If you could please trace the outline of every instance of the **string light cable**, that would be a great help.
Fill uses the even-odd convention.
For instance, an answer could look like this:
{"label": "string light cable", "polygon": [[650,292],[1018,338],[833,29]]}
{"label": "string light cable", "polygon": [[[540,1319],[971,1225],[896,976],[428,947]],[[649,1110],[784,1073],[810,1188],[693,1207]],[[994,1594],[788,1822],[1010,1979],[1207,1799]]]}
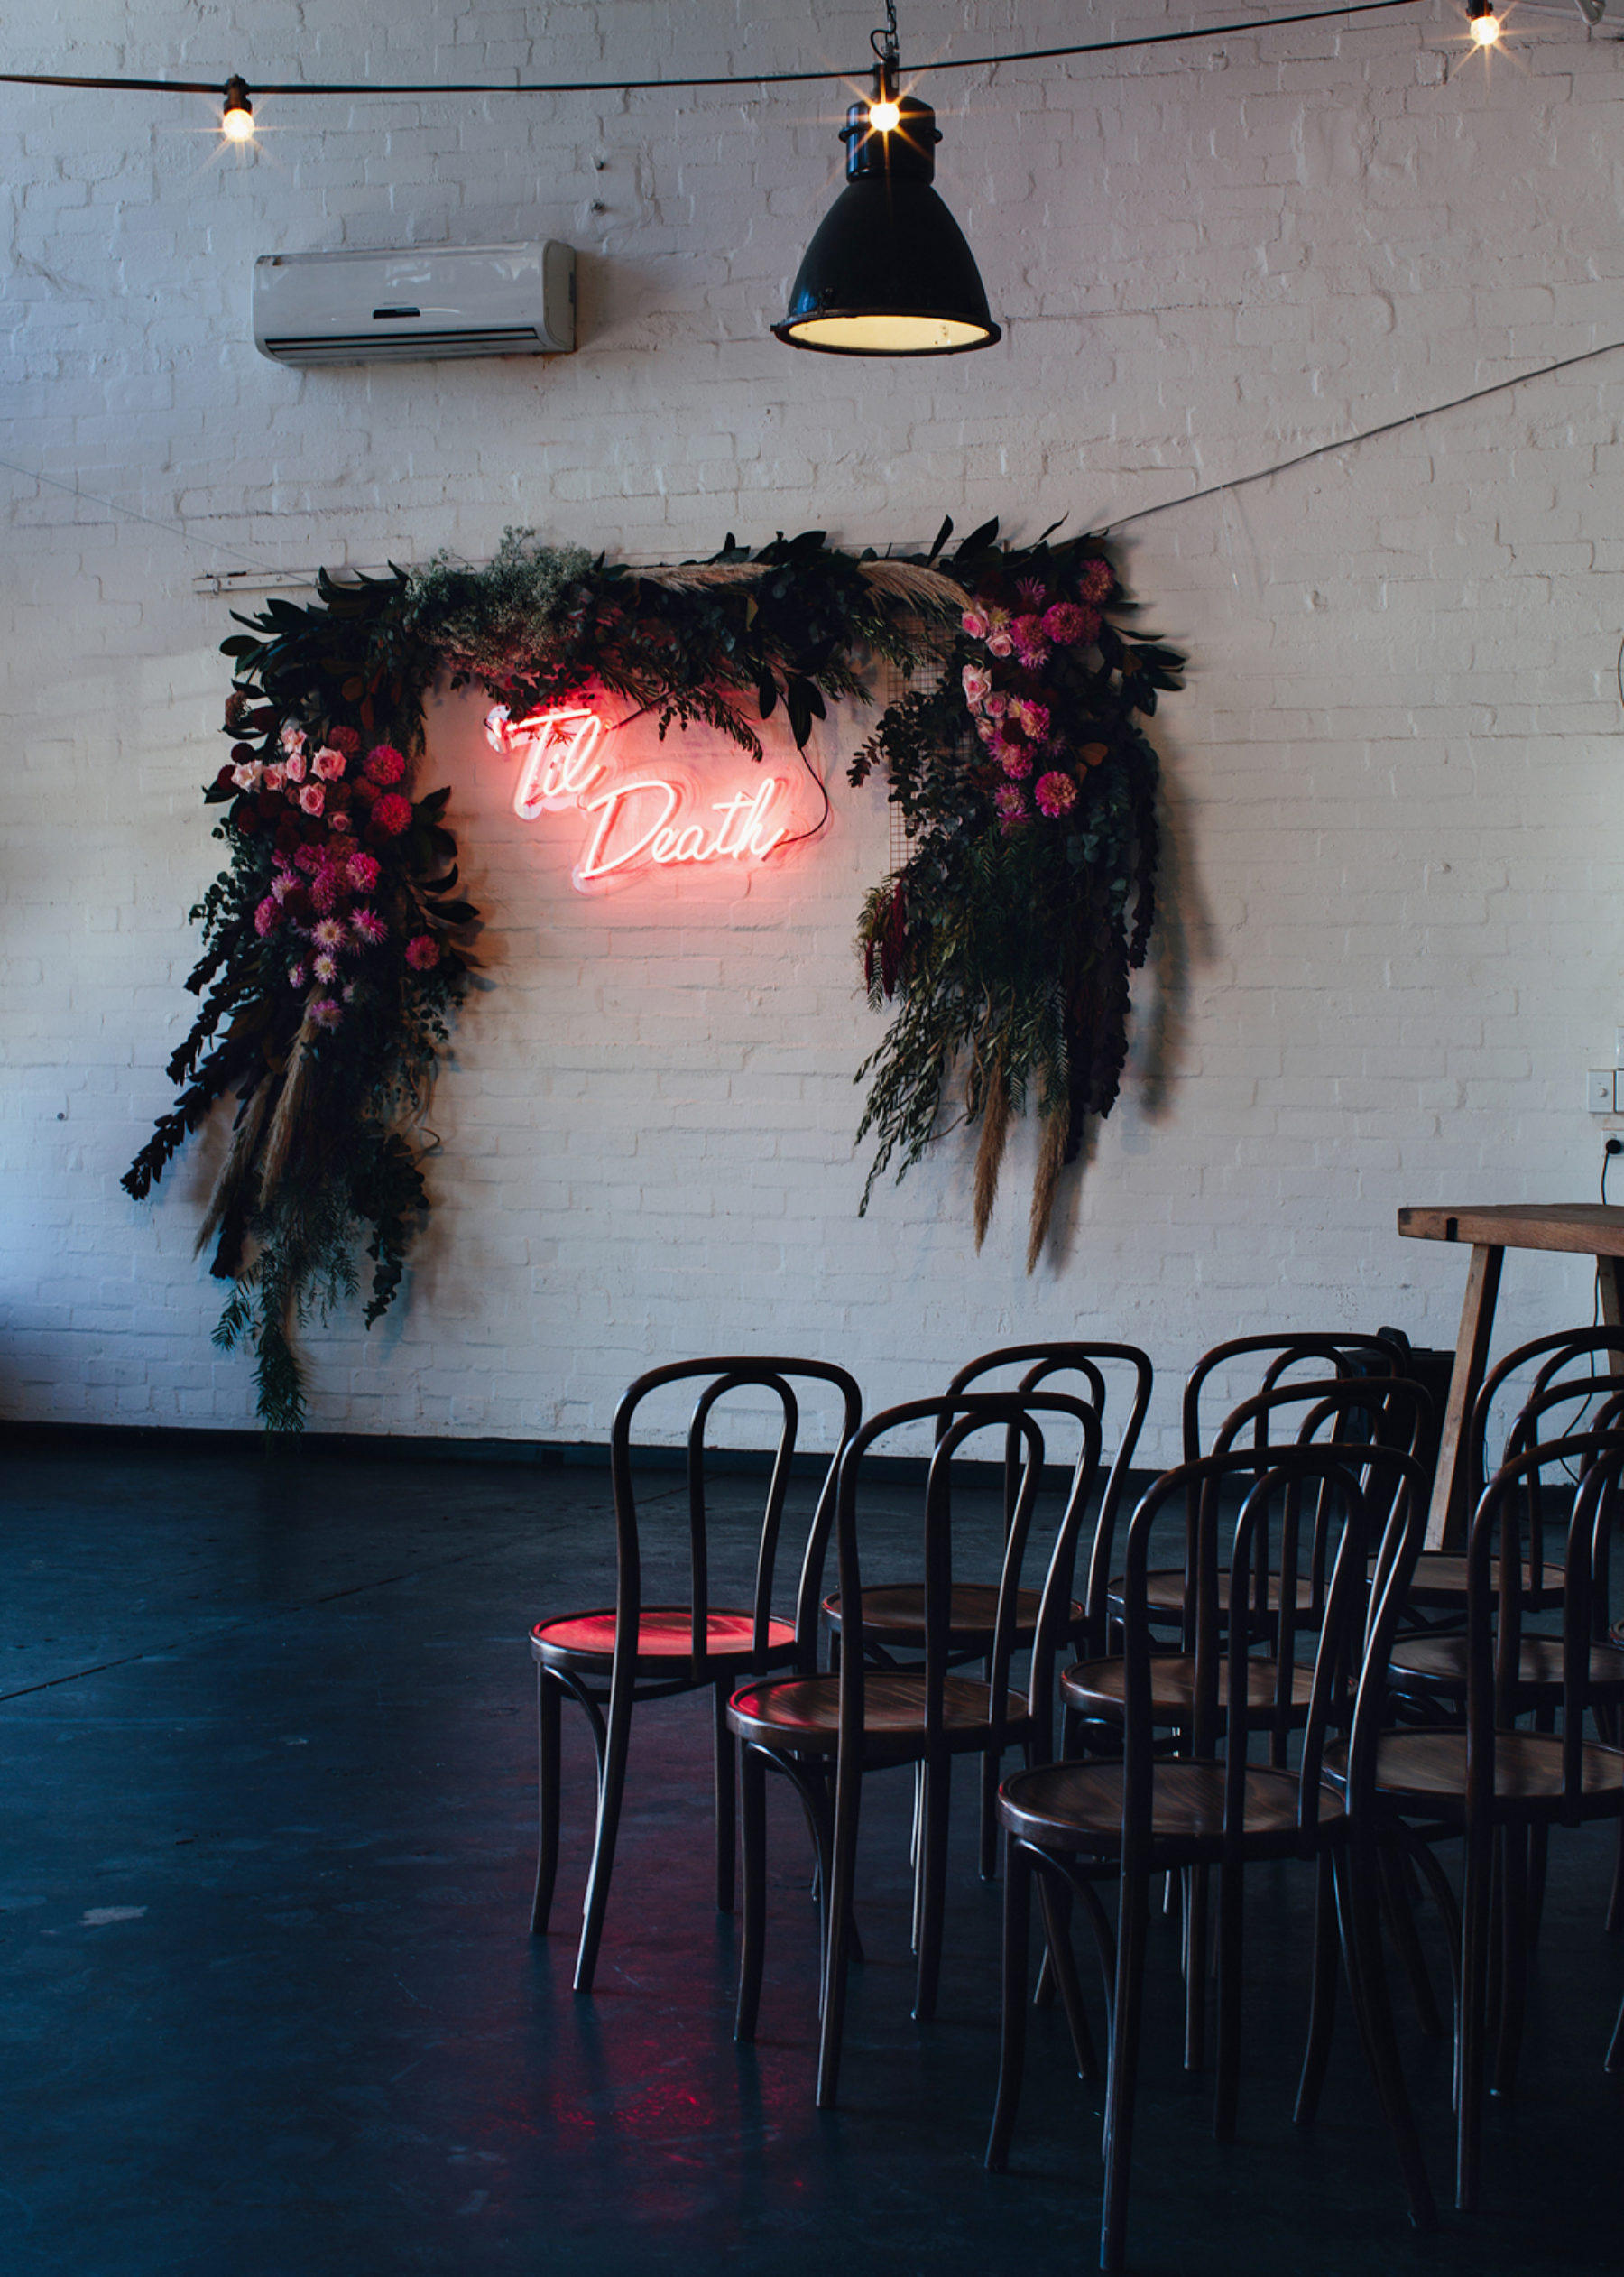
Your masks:
{"label": "string light cable", "polygon": [[[618,95],[797,85],[866,76],[867,66],[847,72],[827,66],[813,69],[739,72],[660,79],[485,81],[255,81],[254,94],[283,97],[321,97]],[[975,56],[941,58],[911,67],[910,79],[938,72],[994,69],[1011,62],[1056,61],[1184,43],[1211,42],[1415,6],[1417,0],[1346,0],[1348,5],[1167,31]],[[73,90],[213,96],[233,107],[234,90],[252,116],[246,82],[235,73],[228,81],[112,75],[77,75],[35,72],[0,72],[0,84]],[[1602,19],[1607,0],[1576,0],[1582,15],[1592,26]],[[1473,0],[1477,13],[1489,12],[1489,0]],[[1521,0],[1523,5],[1538,6],[1541,0]]]}

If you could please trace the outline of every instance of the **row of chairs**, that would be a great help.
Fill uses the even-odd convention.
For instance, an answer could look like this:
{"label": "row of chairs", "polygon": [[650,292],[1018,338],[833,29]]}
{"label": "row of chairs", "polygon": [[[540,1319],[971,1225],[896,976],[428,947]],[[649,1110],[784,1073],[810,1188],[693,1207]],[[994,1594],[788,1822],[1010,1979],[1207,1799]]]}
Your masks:
{"label": "row of chairs", "polygon": [[[1491,1862],[1500,1853],[1498,2085],[1514,2064],[1544,1828],[1620,1810],[1620,1754],[1585,1735],[1586,1718],[1617,1741],[1624,1652],[1606,1639],[1607,1547],[1624,1455],[1612,1367],[1624,1337],[1595,1330],[1524,1347],[1490,1374],[1473,1418],[1468,1453],[1484,1484],[1496,1405],[1522,1397],[1463,1558],[1421,1551],[1433,1414],[1393,1340],[1330,1336],[1238,1339],[1206,1356],[1184,1386],[1185,1461],[1142,1497],[1119,1544],[1121,1509],[1152,1384],[1149,1360],[1128,1345],[1007,1347],[961,1369],[944,1395],[863,1419],[855,1381],[826,1363],[752,1358],[678,1364],[638,1380],[617,1412],[611,1449],[619,1561],[615,1606],[539,1624],[531,1639],[539,1677],[540,1841],[532,1927],[546,1928],[558,1866],[559,1701],[569,1694],[586,1710],[598,1752],[598,1816],[576,1983],[590,1989],[604,1927],[634,1705],[707,1688],[715,1700],[718,1904],[734,1902],[735,1775],[743,1809],[744,1908],[737,2032],[752,2037],[762,1982],[767,1771],[786,1773],[803,1800],[817,1853],[823,1954],[817,2100],[835,2101],[854,1924],[855,1842],[864,1773],[911,1763],[918,1778],[915,2015],[932,2013],[939,1975],[951,1765],[955,1754],[981,1759],[983,1874],[1001,1825],[1007,1846],[1003,2028],[990,2166],[1007,2161],[1020,2087],[1033,1887],[1041,1900],[1047,1958],[1085,2074],[1096,2062],[1068,1925],[1078,1907],[1095,1932],[1110,1986],[1102,2265],[1121,2266],[1147,1921],[1152,1878],[1176,1873],[1186,1910],[1186,2061],[1202,2061],[1207,1874],[1219,1876],[1217,2133],[1232,2134],[1238,2092],[1243,1872],[1263,1857],[1310,1858],[1319,1872],[1313,1996],[1297,2116],[1312,2116],[1325,2069],[1341,1952],[1358,2028],[1393,2135],[1414,2220],[1430,2224],[1434,2207],[1397,2051],[1381,1955],[1382,1907],[1427,2004],[1395,1852],[1409,1856],[1448,1910],[1454,1904],[1431,1845],[1444,1832],[1468,1836],[1457,1935],[1457,2202],[1477,2198]],[[736,1393],[770,1400],[780,1421],[748,1606],[712,1604],[706,1450],[718,1403]],[[687,1438],[689,1593],[678,1606],[643,1604],[633,1430],[647,1401],[678,1385],[698,1390]],[[858,1508],[887,1447],[931,1439],[919,1573],[901,1584],[864,1575]],[[995,1579],[963,1579],[953,1518],[955,1462],[990,1430],[1002,1436],[1002,1530]],[[773,1614],[775,1574],[804,1402],[833,1402],[838,1426],[800,1559],[793,1620]],[[1545,1556],[1554,1476],[1579,1479],[1563,1560]],[[1052,1523],[1037,1523],[1054,1447],[1075,1444]],[[1565,1605],[1567,1643],[1532,1629],[1529,1618]],[[1256,1388],[1214,1421],[1213,1394],[1232,1396],[1239,1370]],[[1167,1523],[1183,1522],[1183,1562],[1164,1565]],[[1390,1694],[1425,1724],[1394,1730]],[[1014,1747],[1028,1763],[997,1788],[999,1766]],[[1251,1763],[1243,1734],[1266,1739],[1269,1763]],[[1118,1881],[1114,1923],[1096,1885]],[[1550,1431],[1589,1407],[1588,1429]],[[838,1587],[825,1591],[831,1539]]]}

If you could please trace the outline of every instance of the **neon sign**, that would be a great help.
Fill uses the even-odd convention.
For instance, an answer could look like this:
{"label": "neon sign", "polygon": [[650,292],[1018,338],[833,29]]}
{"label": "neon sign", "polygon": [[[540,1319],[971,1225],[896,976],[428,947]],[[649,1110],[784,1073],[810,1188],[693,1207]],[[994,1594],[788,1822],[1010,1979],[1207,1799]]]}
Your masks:
{"label": "neon sign", "polygon": [[700,796],[675,777],[657,773],[614,782],[600,747],[608,730],[595,714],[584,707],[559,707],[515,720],[499,705],[485,716],[486,738],[498,753],[521,755],[512,805],[520,819],[534,822],[542,813],[577,807],[592,823],[571,877],[578,890],[587,891],[647,864],[665,867],[762,861],[789,838],[789,818],[774,819],[789,787],[779,775],[757,776],[753,788],[735,790],[728,798],[704,802],[705,820],[693,813]]}

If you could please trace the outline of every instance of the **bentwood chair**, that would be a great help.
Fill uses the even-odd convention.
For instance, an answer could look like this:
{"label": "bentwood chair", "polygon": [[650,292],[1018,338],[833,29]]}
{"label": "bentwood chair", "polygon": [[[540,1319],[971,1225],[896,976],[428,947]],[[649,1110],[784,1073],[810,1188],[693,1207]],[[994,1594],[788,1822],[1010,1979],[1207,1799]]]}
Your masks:
{"label": "bentwood chair", "polygon": [[[1476,2208],[1481,2190],[1481,2113],[1487,2070],[1492,1910],[1498,1904],[1501,1931],[1495,2087],[1509,2091],[1518,2060],[1526,1997],[1529,1837],[1538,1830],[1624,1814],[1624,1752],[1586,1736],[1585,1717],[1605,1718],[1619,1707],[1619,1655],[1607,1638],[1607,1587],[1611,1534],[1624,1504],[1624,1428],[1536,1443],[1501,1465],[1476,1506],[1466,1550],[1465,1717],[1464,1727],[1398,1730],[1381,1736],[1375,1753],[1370,1803],[1387,1822],[1412,1829],[1412,1849],[1458,1939],[1455,2015],[1456,2205],[1463,2211]],[[1518,1729],[1515,1717],[1530,1699],[1522,1592],[1499,1586],[1499,1577],[1527,1560],[1525,1525],[1531,1503],[1568,1489],[1574,1476],[1563,1568],[1559,1731]],[[1451,1834],[1464,1839],[1464,1872],[1459,1914],[1429,1844]],[[1609,2063],[1619,2059],[1616,2032]]]}
{"label": "bentwood chair", "polygon": [[[537,1669],[540,1835],[531,1930],[545,1933],[556,1883],[560,1821],[560,1705],[573,1698],[588,1717],[597,1760],[596,1826],[575,1979],[577,1992],[591,1991],[606,1911],[634,1708],[659,1699],[709,1689],[714,1698],[717,1905],[732,1911],[734,1882],[736,1761],[725,1714],[728,1695],[745,1677],[768,1669],[791,1667],[809,1673],[816,1665],[819,1594],[838,1463],[862,1421],[862,1396],[854,1378],[837,1365],[798,1358],[714,1357],[669,1364],[639,1377],[623,1396],[613,1421],[610,1453],[618,1569],[614,1605],[540,1621],[530,1633]],[[688,1386],[697,1393],[686,1441],[687,1599],[677,1604],[645,1605],[633,1432],[649,1401],[667,1388]],[[778,1431],[761,1513],[750,1542],[750,1586],[716,1603],[712,1583],[713,1542],[707,1500],[709,1433],[721,1405],[734,1393],[763,1394]],[[793,1620],[773,1611],[780,1535],[805,1400],[809,1392],[835,1412],[834,1444],[802,1558]]]}
{"label": "bentwood chair", "polygon": [[[1216,2136],[1233,2137],[1239,2084],[1244,1870],[1290,1857],[1320,1862],[1314,2016],[1297,2116],[1311,2117],[1319,2087],[1336,1960],[1328,1896],[1334,1896],[1361,2034],[1397,2148],[1413,2221],[1426,2227],[1436,2218],[1396,2050],[1381,1962],[1374,1874],[1351,1852],[1349,1810],[1320,1775],[1330,1729],[1351,1727],[1354,1782],[1364,1779],[1381,1718],[1387,1652],[1424,1522],[1422,1467],[1398,1450],[1361,1449],[1361,1476],[1337,1446],[1305,1445],[1213,1455],[1170,1472],[1141,1499],[1128,1530],[1122,1588],[1126,1671],[1121,1759],[1047,1764],[1010,1774],[1001,1788],[1000,1814],[1007,1831],[1002,2026],[998,2099],[985,2162],[995,2172],[1006,2168],[1017,2111],[1024,2055],[1033,1875],[1045,1894],[1051,1949],[1058,1952],[1050,1893],[1081,1898],[1095,1930],[1112,1989],[1100,2266],[1122,2268],[1151,1877],[1204,1865],[1220,1871]],[[1298,1770],[1254,1766],[1230,1736],[1244,1731],[1250,1711],[1246,1624],[1224,1619],[1217,1585],[1222,1571],[1232,1603],[1241,1601],[1272,1521],[1285,1538],[1303,1537],[1300,1504],[1307,1495],[1335,1504],[1334,1542]],[[1163,1510],[1193,1506],[1199,1588],[1195,1635],[1198,1678],[1188,1754],[1168,1759],[1151,1708],[1155,1668],[1149,1558],[1153,1527]],[[1093,1884],[1107,1872],[1119,1883],[1114,1937]],[[1218,1548],[1226,1500],[1244,1495],[1223,1560]],[[1053,1640],[1041,1624],[1034,1651],[1034,1691]],[[1068,2011],[1078,1997],[1068,1951],[1060,1972]]]}
{"label": "bentwood chair", "polygon": [[[737,1690],[728,1707],[728,1723],[743,1745],[741,1777],[745,1909],[735,2037],[753,2041],[762,1982],[766,1886],[766,1770],[783,1772],[800,1796],[817,1847],[821,1907],[822,1990],[817,2102],[828,2108],[836,2101],[849,1960],[854,1957],[852,1908],[863,1779],[890,1767],[923,1766],[915,2018],[934,2014],[939,1974],[952,1760],[962,1754],[999,1760],[1015,1745],[1042,1755],[1053,1750],[1053,1652],[1038,1683],[1020,1689],[1010,1677],[1029,1560],[1039,1563],[1032,1521],[1045,1465],[1044,1429],[1055,1423],[1082,1439],[1066,1505],[1042,1569],[1038,1625],[1068,1626],[1077,1541],[1100,1469],[1100,1426],[1093,1406],[1063,1394],[1029,1391],[918,1401],[884,1411],[862,1426],[840,1459],[835,1507],[838,1577],[847,1615],[837,1673],[761,1678]],[[923,1424],[940,1432],[928,1460],[922,1523],[922,1664],[908,1671],[872,1667],[862,1626],[849,1613],[865,1603],[858,1517],[864,1470],[880,1441]],[[954,1460],[966,1442],[989,1427],[1020,1434],[1020,1477],[1003,1549],[985,1679],[952,1673],[952,1609],[962,1509],[954,1512]]]}
{"label": "bentwood chair", "polygon": [[[1118,1516],[1153,1387],[1153,1365],[1141,1348],[1121,1343],[1050,1340],[1005,1347],[985,1353],[959,1369],[947,1386],[946,1398],[1000,1388],[987,1379],[1020,1370],[1014,1391],[1060,1390],[1093,1406],[1103,1431],[1126,1398],[1128,1404],[1103,1491],[1081,1602],[1070,1607],[1073,1633],[1081,1645],[1094,1638],[1103,1652],[1108,1613],[1106,1593]],[[862,1602],[864,1649],[873,1666],[894,1666],[899,1654],[917,1655],[924,1647],[923,1589],[918,1583],[869,1583]],[[992,1648],[998,1594],[996,1581],[957,1580],[949,1608],[949,1666],[986,1659]],[[996,1790],[1000,1765],[990,1756],[984,1758],[979,1865],[983,1880],[994,1878],[997,1855]],[[1020,1434],[1013,1425],[1006,1430],[1003,1467],[1004,1524],[1006,1535],[1020,1489]],[[1037,1589],[1020,1591],[1015,1615],[1017,1649],[1029,1647],[1039,1606]],[[837,1635],[843,1624],[839,1591],[825,1598],[826,1624]],[[946,1408],[937,1427],[938,1439],[950,1428]]]}

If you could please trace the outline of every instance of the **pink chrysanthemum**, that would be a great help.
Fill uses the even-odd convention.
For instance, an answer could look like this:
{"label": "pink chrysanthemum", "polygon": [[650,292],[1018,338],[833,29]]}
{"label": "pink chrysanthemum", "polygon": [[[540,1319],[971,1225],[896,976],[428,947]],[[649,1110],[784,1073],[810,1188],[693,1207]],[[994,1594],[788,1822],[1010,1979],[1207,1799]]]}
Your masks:
{"label": "pink chrysanthemum", "polygon": [[1034,578],[1026,578],[1018,582],[1017,590],[1031,609],[1040,610],[1047,597],[1046,588],[1041,580]]}
{"label": "pink chrysanthemum", "polygon": [[1079,588],[1084,601],[1097,605],[1104,601],[1112,589],[1115,581],[1112,570],[1106,561],[1098,558],[1089,560],[1079,579]]}
{"label": "pink chrysanthemum", "polygon": [[355,938],[368,948],[380,946],[388,937],[388,926],[374,910],[359,906],[350,912],[350,926]]}
{"label": "pink chrysanthemum", "polygon": [[316,909],[326,920],[337,907],[340,891],[339,880],[330,867],[325,867],[315,875],[310,891],[310,896]]}
{"label": "pink chrysanthemum", "polygon": [[301,845],[294,851],[293,859],[299,870],[309,875],[312,875],[323,866],[325,856],[325,850],[311,845]]}
{"label": "pink chrysanthemum", "polygon": [[325,804],[326,791],[320,783],[306,783],[299,791],[299,804],[305,813],[314,817],[321,815]]}
{"label": "pink chrysanthemum", "polygon": [[1057,602],[1045,611],[1042,619],[1042,627],[1048,638],[1060,645],[1073,645],[1085,639],[1092,639],[1098,627],[1097,615],[1072,602]]}
{"label": "pink chrysanthemum", "polygon": [[309,977],[306,967],[301,962],[297,962],[289,967],[288,979],[290,986],[296,990],[303,989],[307,984]]}
{"label": "pink chrysanthemum", "polygon": [[1051,716],[1048,707],[1028,699],[1020,699],[1011,705],[1010,709],[1028,740],[1034,743],[1042,743],[1050,732]]}
{"label": "pink chrysanthemum", "polygon": [[1033,764],[1032,754],[1029,747],[1001,737],[994,747],[994,754],[1007,775],[1015,780],[1021,780],[1031,774]]}
{"label": "pink chrysanthemum", "polygon": [[360,747],[362,738],[358,730],[347,725],[342,725],[330,728],[327,739],[328,745],[347,757],[354,756]]}
{"label": "pink chrysanthemum", "polygon": [[317,981],[325,985],[335,983],[339,976],[339,967],[337,958],[331,953],[324,952],[314,958],[312,965],[312,973]]}
{"label": "pink chrysanthemum", "polygon": [[430,970],[439,960],[441,952],[439,942],[432,936],[424,934],[413,938],[405,947],[405,958],[410,967],[420,972]]}
{"label": "pink chrysanthemum", "polygon": [[325,782],[340,781],[345,773],[346,763],[344,753],[328,745],[318,750],[312,763],[315,774]]}
{"label": "pink chrysanthemum", "polygon": [[262,939],[268,937],[281,921],[282,912],[280,900],[273,893],[264,897],[258,904],[254,913],[254,924],[256,934]]}
{"label": "pink chrysanthemum", "polygon": [[308,1006],[308,1016],[317,1027],[326,1030],[336,1029],[342,1022],[342,1006],[331,997],[324,997],[316,1000]]}
{"label": "pink chrysanthemum", "polygon": [[365,774],[374,783],[386,787],[398,782],[405,772],[405,761],[402,754],[392,745],[383,743],[375,745],[368,754],[365,764]]}
{"label": "pink chrysanthemum", "polygon": [[1001,826],[1007,832],[1030,819],[1024,794],[1014,783],[1006,783],[994,791],[993,801]]}
{"label": "pink chrysanthemum", "polygon": [[373,822],[388,835],[398,836],[409,828],[411,819],[411,806],[408,799],[400,793],[391,791],[379,798],[373,808]]}
{"label": "pink chrysanthemum", "polygon": [[1039,810],[1047,816],[1057,818],[1069,811],[1077,800],[1077,788],[1075,781],[1068,773],[1051,772],[1040,777],[1035,785],[1035,797]]}
{"label": "pink chrysanthemum", "polygon": [[346,872],[351,887],[359,892],[370,892],[375,884],[380,873],[380,866],[375,857],[367,852],[357,850],[349,856],[346,864]]}
{"label": "pink chrysanthemum", "polygon": [[334,950],[342,946],[346,937],[346,930],[342,921],[334,916],[329,915],[321,917],[311,930],[311,939],[318,949]]}

